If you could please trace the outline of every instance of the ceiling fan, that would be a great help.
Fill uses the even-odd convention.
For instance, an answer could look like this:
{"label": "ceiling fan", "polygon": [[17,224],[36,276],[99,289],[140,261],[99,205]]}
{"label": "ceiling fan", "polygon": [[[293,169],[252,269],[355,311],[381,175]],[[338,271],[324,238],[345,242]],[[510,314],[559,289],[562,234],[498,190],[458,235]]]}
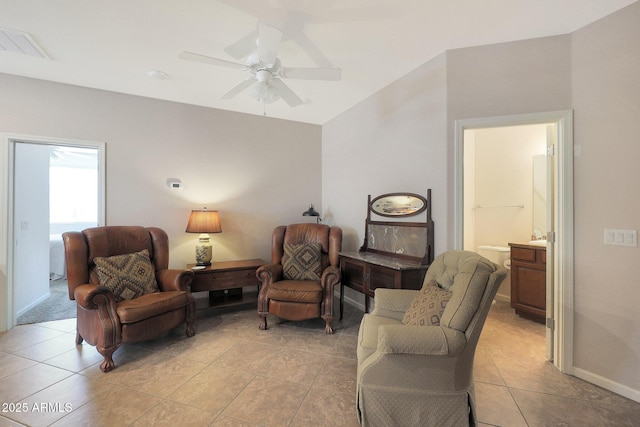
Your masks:
{"label": "ceiling fan", "polygon": [[184,51],[179,54],[180,59],[199,62],[219,66],[244,70],[250,72],[250,76],[232,88],[221,96],[222,99],[230,99],[252,86],[254,87],[252,93],[253,97],[264,103],[270,103],[282,98],[289,106],[294,107],[303,103],[302,99],[284,83],[282,79],[299,79],[337,81],[341,80],[341,68],[293,68],[283,67],[277,55],[279,46],[283,36],[283,30],[261,22],[258,27],[257,49],[248,56],[245,64],[225,60],[191,52]]}

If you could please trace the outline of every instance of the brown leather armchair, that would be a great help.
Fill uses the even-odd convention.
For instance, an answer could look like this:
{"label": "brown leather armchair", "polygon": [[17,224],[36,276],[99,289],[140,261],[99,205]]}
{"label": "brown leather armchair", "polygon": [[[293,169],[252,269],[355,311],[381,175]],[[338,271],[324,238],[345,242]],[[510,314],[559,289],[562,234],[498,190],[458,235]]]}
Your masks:
{"label": "brown leather armchair", "polygon": [[[194,336],[195,302],[189,289],[194,273],[187,270],[168,270],[168,237],[164,231],[154,227],[146,228],[135,226],[105,226],[86,229],[81,232],[67,232],[63,234],[68,280],[69,298],[77,301],[77,328],[76,345],[84,340],[95,347],[105,357],[99,368],[105,373],[114,368],[113,353],[123,343],[148,340],[166,332],[186,321],[186,336]],[[146,249],[155,270],[155,277],[159,291],[143,295],[136,298],[119,300],[110,289],[100,284],[95,258],[136,253]]]}
{"label": "brown leather armchair", "polygon": [[[332,334],[333,306],[334,286],[340,282],[339,256],[342,240],[342,230],[338,227],[332,227],[322,224],[296,224],[276,227],[272,235],[272,253],[271,264],[260,267],[255,274],[262,283],[258,299],[258,315],[260,319],[260,329],[267,329],[267,317],[269,313],[284,319],[297,321],[322,317],[326,323],[325,330],[326,334]],[[318,259],[316,263],[317,271],[310,276],[298,267],[290,267],[292,249],[303,245],[319,247]],[[301,255],[303,262],[312,262],[313,254],[306,253]],[[297,273],[307,277],[296,277]]]}

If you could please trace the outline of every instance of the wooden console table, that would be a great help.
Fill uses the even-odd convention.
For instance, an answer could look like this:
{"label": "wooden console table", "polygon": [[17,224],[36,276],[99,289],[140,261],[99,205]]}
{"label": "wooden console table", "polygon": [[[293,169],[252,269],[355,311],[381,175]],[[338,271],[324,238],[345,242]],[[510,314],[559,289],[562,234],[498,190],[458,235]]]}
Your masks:
{"label": "wooden console table", "polygon": [[257,293],[242,292],[244,287],[256,286],[259,291],[261,283],[256,276],[256,268],[269,263],[260,259],[228,261],[215,262],[203,269],[192,269],[197,265],[188,263],[187,268],[192,270],[195,274],[193,282],[191,285],[191,292],[209,291],[209,306],[229,306],[243,304],[247,304],[253,302],[257,303]]}
{"label": "wooden console table", "polygon": [[[375,288],[408,289],[420,289],[429,264],[433,261],[433,244],[434,224],[431,217],[431,190],[427,190],[427,198],[411,193],[391,193],[382,195],[372,199],[368,195],[368,206],[365,227],[364,243],[358,252],[340,252],[341,277],[340,296],[340,320],[343,316],[344,298],[344,285],[365,294],[365,312],[369,311],[369,298],[374,296]],[[399,220],[405,217],[421,214],[426,211],[426,221],[410,222]],[[395,218],[387,221],[374,220],[372,214],[383,217]]]}
{"label": "wooden console table", "polygon": [[365,313],[369,308],[369,297],[373,297],[376,288],[409,289],[420,289],[428,266],[416,261],[401,259],[365,252],[340,252],[341,278],[340,307],[340,319],[343,315],[344,295],[344,285],[363,293],[365,297]]}

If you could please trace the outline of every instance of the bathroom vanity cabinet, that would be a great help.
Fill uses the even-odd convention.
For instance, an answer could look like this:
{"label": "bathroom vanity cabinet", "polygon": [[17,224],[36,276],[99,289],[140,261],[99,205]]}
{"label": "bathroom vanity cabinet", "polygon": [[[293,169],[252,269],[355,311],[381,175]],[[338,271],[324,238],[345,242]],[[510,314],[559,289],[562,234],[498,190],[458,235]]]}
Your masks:
{"label": "bathroom vanity cabinet", "polygon": [[510,243],[511,251],[511,307],[515,309],[516,314],[540,323],[545,323],[546,313],[546,247],[524,244]]}

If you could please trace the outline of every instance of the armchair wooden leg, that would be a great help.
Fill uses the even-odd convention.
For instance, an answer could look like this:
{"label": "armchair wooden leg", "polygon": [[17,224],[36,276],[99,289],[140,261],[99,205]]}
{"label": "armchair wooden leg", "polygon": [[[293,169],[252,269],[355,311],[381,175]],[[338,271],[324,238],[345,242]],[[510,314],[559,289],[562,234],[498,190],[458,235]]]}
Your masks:
{"label": "armchair wooden leg", "polygon": [[262,330],[266,330],[267,328],[267,321],[266,319],[267,315],[265,314],[258,314],[258,315],[260,319],[259,329]]}
{"label": "armchair wooden leg", "polygon": [[104,359],[99,368],[105,373],[113,369],[115,366],[112,356],[119,346],[119,345],[111,347],[105,348],[97,347],[98,352],[103,355]]}
{"label": "armchair wooden leg", "polygon": [[326,324],[325,329],[325,333],[328,334],[333,334],[332,324],[333,318],[333,316],[323,316],[325,320]]}
{"label": "armchair wooden leg", "polygon": [[195,335],[195,331],[194,326],[195,319],[191,320],[187,320],[186,323],[186,336],[188,337],[192,337]]}

